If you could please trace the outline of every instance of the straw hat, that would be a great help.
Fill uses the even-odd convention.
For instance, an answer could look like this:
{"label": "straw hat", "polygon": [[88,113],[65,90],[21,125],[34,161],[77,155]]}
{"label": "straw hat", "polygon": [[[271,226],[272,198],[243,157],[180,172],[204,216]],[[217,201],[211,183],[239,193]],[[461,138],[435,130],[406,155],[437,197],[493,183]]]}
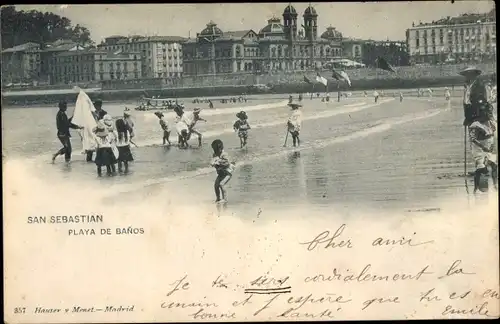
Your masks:
{"label": "straw hat", "polygon": [[194,108],[193,112],[195,113],[199,113],[201,110],[201,108],[197,107],[198,108]]}
{"label": "straw hat", "polygon": [[235,117],[243,119],[247,119],[247,115],[245,111],[241,111],[235,115],[237,116]]}
{"label": "straw hat", "polygon": [[460,72],[458,73],[463,76],[474,74],[477,75],[479,75],[483,72],[481,70],[476,67],[474,67],[470,66],[472,67],[467,67],[467,68]]}

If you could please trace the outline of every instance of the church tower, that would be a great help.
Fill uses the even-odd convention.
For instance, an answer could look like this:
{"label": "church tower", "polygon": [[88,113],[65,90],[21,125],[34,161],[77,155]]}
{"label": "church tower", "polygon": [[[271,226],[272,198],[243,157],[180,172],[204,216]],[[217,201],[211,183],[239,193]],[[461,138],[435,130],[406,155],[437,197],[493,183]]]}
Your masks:
{"label": "church tower", "polygon": [[293,7],[290,3],[285,9],[283,13],[283,18],[285,35],[288,40],[295,40],[297,37],[297,18],[298,16],[296,11],[294,7]]}
{"label": "church tower", "polygon": [[317,38],[317,32],[318,34],[317,27],[318,29],[317,20],[318,14],[317,14],[315,9],[310,5],[306,9],[303,15],[304,23],[303,27],[305,32],[305,38],[310,41],[315,41]]}

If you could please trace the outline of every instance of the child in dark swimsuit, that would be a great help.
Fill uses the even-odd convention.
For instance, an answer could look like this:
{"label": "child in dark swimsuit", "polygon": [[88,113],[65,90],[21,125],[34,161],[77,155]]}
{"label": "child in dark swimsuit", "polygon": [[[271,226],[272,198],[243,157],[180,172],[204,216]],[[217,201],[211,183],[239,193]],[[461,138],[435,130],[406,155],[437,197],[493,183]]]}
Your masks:
{"label": "child in dark swimsuit", "polygon": [[[231,178],[235,166],[234,162],[230,162],[227,153],[223,149],[223,143],[220,139],[215,139],[211,145],[214,151],[213,158],[210,164],[216,169],[217,173],[217,177],[215,181],[214,186],[216,197],[216,202],[227,202],[227,192],[225,186]],[[222,199],[220,198],[222,193]]]}
{"label": "child in dark swimsuit", "polygon": [[107,174],[109,176],[113,174],[114,165],[117,161],[114,155],[112,148],[112,136],[106,126],[101,122],[99,122],[95,130],[97,149],[96,153],[95,162],[97,168],[97,172],[100,177],[102,174],[102,166],[106,166]]}
{"label": "child in dark swimsuit", "polygon": [[117,140],[116,145],[118,149],[119,154],[118,159],[118,171],[122,173],[122,164],[124,167],[124,172],[127,173],[128,171],[128,162],[133,161],[133,157],[130,148],[130,144],[131,134],[128,127],[127,122],[123,119],[117,119],[116,122]]}
{"label": "child in dark swimsuit", "polygon": [[170,131],[168,124],[168,123],[164,118],[164,114],[161,112],[155,112],[155,114],[159,119],[159,123],[163,131],[163,145],[165,145],[167,141],[169,146],[172,143],[169,141]]}
{"label": "child in dark swimsuit", "polygon": [[242,111],[238,113],[237,112],[236,117],[239,119],[233,124],[233,129],[238,132],[238,136],[240,139],[240,147],[242,148],[246,146],[247,145],[248,131],[251,127],[248,123],[248,118],[246,112]]}

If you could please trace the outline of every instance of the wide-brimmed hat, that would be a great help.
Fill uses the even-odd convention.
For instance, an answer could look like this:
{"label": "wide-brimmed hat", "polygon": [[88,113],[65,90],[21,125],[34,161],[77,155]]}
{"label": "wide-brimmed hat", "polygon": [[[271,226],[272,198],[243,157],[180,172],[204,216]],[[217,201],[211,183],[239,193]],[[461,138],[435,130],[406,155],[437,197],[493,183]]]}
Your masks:
{"label": "wide-brimmed hat", "polygon": [[198,108],[194,108],[193,112],[196,113],[197,113],[201,112],[201,108],[197,107]]}
{"label": "wide-brimmed hat", "polygon": [[240,112],[236,114],[237,119],[238,118],[245,119],[247,118],[247,115],[245,111],[240,111]]}
{"label": "wide-brimmed hat", "polygon": [[154,112],[155,115],[159,117],[163,117],[165,115],[161,112],[157,111],[158,112]]}
{"label": "wide-brimmed hat", "polygon": [[479,68],[471,66],[472,67],[467,67],[467,68],[459,72],[459,74],[463,76],[472,74],[479,75],[483,72],[479,69]]}
{"label": "wide-brimmed hat", "polygon": [[102,120],[105,125],[108,126],[112,125],[113,119],[109,114],[106,114],[103,118]]}
{"label": "wide-brimmed hat", "polygon": [[124,110],[123,115],[126,116],[131,116],[131,112],[129,108],[127,106]]}

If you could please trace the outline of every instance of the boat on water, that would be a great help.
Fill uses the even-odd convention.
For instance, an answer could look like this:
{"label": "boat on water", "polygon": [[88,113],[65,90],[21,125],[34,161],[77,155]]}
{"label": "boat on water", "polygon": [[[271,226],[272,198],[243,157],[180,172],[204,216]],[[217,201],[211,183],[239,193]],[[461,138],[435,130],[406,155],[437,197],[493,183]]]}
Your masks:
{"label": "boat on water", "polygon": [[154,98],[141,98],[138,103],[138,104],[134,109],[138,111],[164,110],[170,110],[174,109],[174,107],[178,106],[182,106],[184,105],[178,103],[177,100],[170,99],[164,98],[156,98],[152,97]]}

